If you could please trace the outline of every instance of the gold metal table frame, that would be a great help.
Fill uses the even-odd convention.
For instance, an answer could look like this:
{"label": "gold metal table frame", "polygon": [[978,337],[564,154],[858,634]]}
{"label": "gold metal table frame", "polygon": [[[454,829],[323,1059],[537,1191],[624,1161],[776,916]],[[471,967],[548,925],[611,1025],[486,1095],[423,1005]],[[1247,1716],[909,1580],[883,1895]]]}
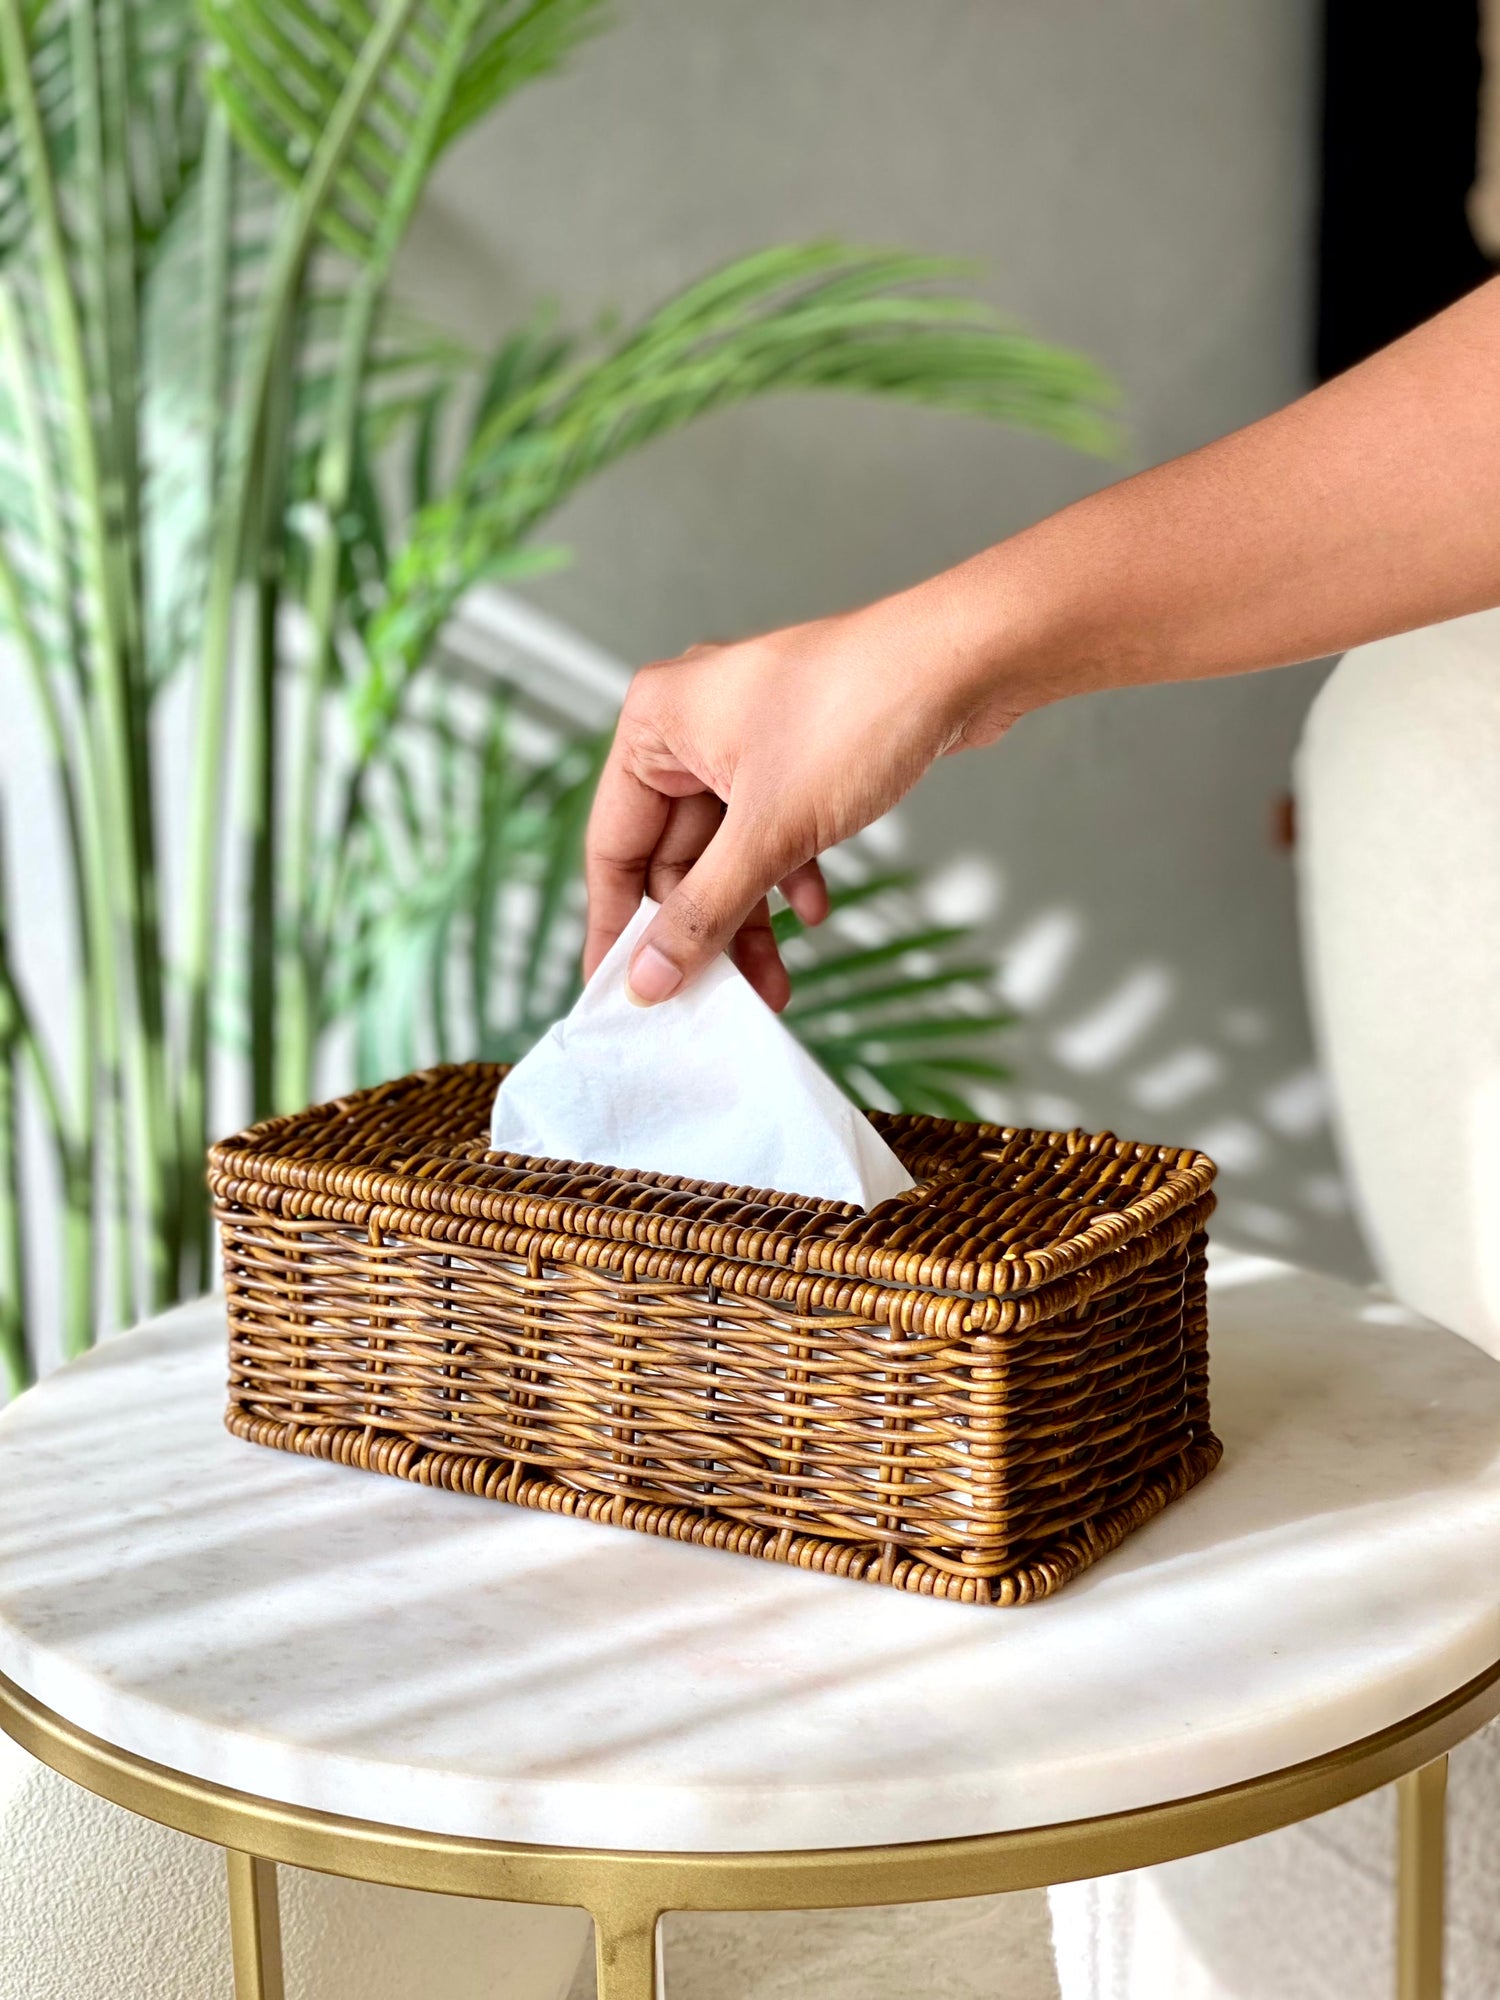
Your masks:
{"label": "gold metal table frame", "polygon": [[1388,1783],[1399,1782],[1397,2000],[1442,2000],[1446,1753],[1500,1713],[1499,1662],[1456,1692],[1396,1725],[1318,1758],[1220,1790],[1110,1816],[982,1836],[874,1847],[755,1853],[673,1853],[530,1846],[439,1835],[346,1818],[259,1798],[167,1769],[89,1735],[0,1675],[0,1729],[58,1773],[130,1811],[226,1849],[236,2000],[283,2000],[276,1864],[360,1880],[479,1899],[583,1908],[595,1922],[599,2000],[661,2000],[660,1919],[669,1912],[828,1909],[957,1899],[1108,1875],[1219,1848],[1310,1818]]}

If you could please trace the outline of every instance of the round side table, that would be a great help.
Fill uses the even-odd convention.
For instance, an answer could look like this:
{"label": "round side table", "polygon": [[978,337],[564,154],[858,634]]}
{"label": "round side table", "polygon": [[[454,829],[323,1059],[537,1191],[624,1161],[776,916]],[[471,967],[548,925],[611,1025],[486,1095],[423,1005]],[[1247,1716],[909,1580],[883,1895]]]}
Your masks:
{"label": "round side table", "polygon": [[944,1604],[257,1450],[221,1430],[223,1318],[212,1302],[180,1310],[94,1351],[0,1417],[0,1726],[53,1768],[120,1805],[226,1848],[238,2000],[282,2000],[275,1864],[472,1897],[581,1906],[595,1918],[601,2000],[659,1996],[659,1920],[664,1911],[824,1908],[966,1897],[1137,1868],[1267,1832],[1400,1780],[1400,2000],[1440,2000],[1445,1753],[1500,1711],[1500,1365],[1378,1297],[1258,1259],[1215,1264],[1212,1337],[1216,1421],[1228,1445],[1221,1470],[1055,1599],[1011,1612]]}

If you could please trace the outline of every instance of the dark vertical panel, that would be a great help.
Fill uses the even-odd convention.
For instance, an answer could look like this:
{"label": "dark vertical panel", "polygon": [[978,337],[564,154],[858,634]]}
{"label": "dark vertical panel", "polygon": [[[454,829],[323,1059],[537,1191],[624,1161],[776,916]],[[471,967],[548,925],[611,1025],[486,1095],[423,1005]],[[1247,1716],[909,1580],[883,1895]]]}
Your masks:
{"label": "dark vertical panel", "polygon": [[1447,305],[1490,274],[1466,221],[1465,201],[1474,178],[1480,71],[1477,0],[1325,0],[1324,99],[1316,366],[1320,380],[1340,371]]}

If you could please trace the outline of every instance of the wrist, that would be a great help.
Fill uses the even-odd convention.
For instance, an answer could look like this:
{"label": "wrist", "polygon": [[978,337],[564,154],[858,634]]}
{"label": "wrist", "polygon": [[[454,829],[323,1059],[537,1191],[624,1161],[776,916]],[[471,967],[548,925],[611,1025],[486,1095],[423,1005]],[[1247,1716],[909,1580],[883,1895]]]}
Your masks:
{"label": "wrist", "polygon": [[937,698],[955,723],[955,734],[971,745],[991,741],[1023,715],[1078,690],[1061,684],[1060,669],[1068,656],[1061,604],[1054,604],[1036,567],[1009,541],[984,552],[919,585],[893,601],[912,628],[925,672],[933,677]]}

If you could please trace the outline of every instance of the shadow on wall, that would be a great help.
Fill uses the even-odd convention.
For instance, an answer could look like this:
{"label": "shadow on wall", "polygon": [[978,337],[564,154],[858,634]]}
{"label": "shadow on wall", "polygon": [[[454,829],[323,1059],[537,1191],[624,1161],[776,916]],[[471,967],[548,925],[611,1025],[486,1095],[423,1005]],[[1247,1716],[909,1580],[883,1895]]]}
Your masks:
{"label": "shadow on wall", "polygon": [[[891,854],[950,852],[925,893],[934,918],[978,924],[999,958],[999,989],[1022,1019],[1000,1044],[1017,1080],[985,1107],[1007,1123],[1111,1128],[1129,1137],[1200,1146],[1220,1165],[1218,1238],[1356,1278],[1369,1275],[1369,1260],[1349,1206],[1302,994],[1286,980],[1286,964],[1298,961],[1292,855],[1273,837],[1272,812],[1307,704],[1325,670],[1313,666],[1253,680],[1094,697],[1031,717],[998,751],[944,765],[875,835]],[[1240,736],[1237,754],[1204,758],[1213,780],[1186,769],[1164,797],[1140,738],[1158,735],[1164,711],[1197,703],[1194,736]]]}

